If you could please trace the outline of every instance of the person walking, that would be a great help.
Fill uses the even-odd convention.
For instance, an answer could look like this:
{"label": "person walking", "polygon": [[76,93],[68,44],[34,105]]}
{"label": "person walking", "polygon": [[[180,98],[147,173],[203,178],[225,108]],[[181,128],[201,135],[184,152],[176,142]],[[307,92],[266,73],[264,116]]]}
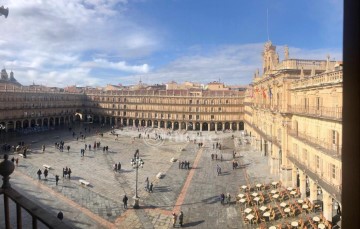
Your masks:
{"label": "person walking", "polygon": [[60,211],[57,216],[58,219],[62,220],[63,218],[63,213]]}
{"label": "person walking", "polygon": [[230,193],[227,193],[227,197],[226,195],[227,199],[227,202],[230,206],[231,197]]}
{"label": "person walking", "polygon": [[182,211],[180,211],[179,218],[179,224],[181,228],[183,224],[183,219],[184,215]]}
{"label": "person walking", "polygon": [[72,172],[70,168],[68,170],[68,178],[70,179],[71,178],[71,174]]}
{"label": "person walking", "polygon": [[220,198],[221,204],[224,204],[225,197],[224,193],[221,193]]}
{"label": "person walking", "polygon": [[128,198],[125,194],[123,198],[124,209],[127,209],[127,204]]}
{"label": "person walking", "polygon": [[146,191],[149,191],[149,178],[147,177],[145,181],[146,183],[146,188],[145,186]]}
{"label": "person walking", "polygon": [[153,183],[151,183],[149,187],[149,192],[151,192],[152,194],[153,190]]}
{"label": "person walking", "polygon": [[58,185],[59,177],[58,175],[55,175],[56,187]]}
{"label": "person walking", "polygon": [[173,226],[174,228],[177,220],[177,216],[174,211],[172,214],[173,224]]}
{"label": "person walking", "polygon": [[40,169],[37,171],[38,179],[40,180],[41,179],[41,175],[42,173]]}
{"label": "person walking", "polygon": [[18,166],[19,159],[17,157],[15,160],[16,166]]}
{"label": "person walking", "polygon": [[44,174],[45,179],[47,179],[48,173],[47,167],[46,169],[45,167]]}

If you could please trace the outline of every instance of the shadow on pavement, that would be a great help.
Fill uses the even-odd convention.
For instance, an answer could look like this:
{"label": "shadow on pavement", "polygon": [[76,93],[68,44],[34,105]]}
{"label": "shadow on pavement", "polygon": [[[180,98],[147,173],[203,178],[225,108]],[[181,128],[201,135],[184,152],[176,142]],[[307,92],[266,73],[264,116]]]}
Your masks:
{"label": "shadow on pavement", "polygon": [[202,202],[204,202],[208,204],[213,204],[219,202],[219,196],[212,196],[214,197],[210,197],[202,200]]}
{"label": "shadow on pavement", "polygon": [[199,220],[199,221],[192,222],[184,224],[183,225],[182,227],[191,227],[196,226],[206,221],[202,220]]}

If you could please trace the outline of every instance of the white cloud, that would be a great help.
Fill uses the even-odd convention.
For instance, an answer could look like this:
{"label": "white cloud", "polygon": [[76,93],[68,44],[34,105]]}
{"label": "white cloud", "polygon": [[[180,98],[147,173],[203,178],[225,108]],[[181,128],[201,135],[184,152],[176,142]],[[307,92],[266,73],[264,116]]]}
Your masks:
{"label": "white cloud", "polygon": [[[135,73],[147,73],[150,68],[148,64],[132,65],[128,64],[132,60],[140,59],[158,49],[161,39],[156,36],[154,28],[146,28],[141,25],[130,20],[126,15],[127,0],[7,0],[0,4],[9,7],[9,17],[1,20],[2,35],[0,42],[0,65],[13,70],[18,81],[24,84],[32,83],[35,74],[38,81],[44,82],[49,81],[53,86],[64,86],[69,74],[82,80],[84,84],[91,84],[102,81],[91,77],[91,66],[85,66],[88,60],[100,53],[106,54],[101,63],[116,70]],[[110,61],[106,60],[106,56],[117,56]],[[93,67],[104,67],[98,64]],[[54,80],[54,76],[62,80]],[[59,81],[59,85],[53,84]]]}

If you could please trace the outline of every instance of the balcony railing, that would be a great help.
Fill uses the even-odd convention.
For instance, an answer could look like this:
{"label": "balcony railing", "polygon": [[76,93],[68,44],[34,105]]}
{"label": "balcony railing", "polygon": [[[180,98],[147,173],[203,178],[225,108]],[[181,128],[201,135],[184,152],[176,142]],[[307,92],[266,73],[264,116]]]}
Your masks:
{"label": "balcony railing", "polygon": [[336,71],[325,73],[308,78],[306,78],[293,82],[291,88],[294,89],[299,89],[304,88],[310,86],[318,85],[323,84],[338,83],[343,82],[343,74],[342,70],[338,70],[340,71]]}
{"label": "balcony railing", "polygon": [[288,134],[294,138],[307,144],[308,145],[313,147],[332,157],[337,159],[341,159],[342,145],[336,144],[335,145],[327,141],[310,136],[304,133],[298,132],[297,131],[290,128],[288,128]]}
{"label": "balcony railing", "polygon": [[342,189],[341,184],[339,185],[335,184],[330,180],[327,177],[323,176],[323,172],[319,170],[317,171],[316,171],[306,164],[299,159],[298,156],[293,153],[289,151],[287,151],[287,157],[296,167],[305,172],[307,176],[318,183],[318,185],[329,193],[333,195],[333,196],[337,201],[341,202],[341,197]]}
{"label": "balcony railing", "polygon": [[342,107],[322,107],[312,106],[306,107],[298,105],[296,106],[292,105],[288,105],[288,112],[291,113],[305,115],[315,117],[328,118],[337,120],[341,121],[342,119]]}

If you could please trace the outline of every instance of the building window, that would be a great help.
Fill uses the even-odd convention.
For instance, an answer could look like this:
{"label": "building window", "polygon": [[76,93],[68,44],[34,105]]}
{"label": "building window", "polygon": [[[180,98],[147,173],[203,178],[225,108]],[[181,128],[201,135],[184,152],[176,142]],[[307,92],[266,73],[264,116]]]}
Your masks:
{"label": "building window", "polygon": [[333,164],[332,163],[330,167],[331,169],[331,177],[334,179],[336,179],[336,166]]}
{"label": "building window", "polygon": [[197,100],[197,104],[199,104],[199,100]]}
{"label": "building window", "polygon": [[214,119],[214,115],[211,115],[211,119],[213,120]]}
{"label": "building window", "polygon": [[219,106],[218,111],[221,112],[221,107],[220,108]]}
{"label": "building window", "polygon": [[155,118],[159,117],[158,116],[156,112],[155,114]]}
{"label": "building window", "polygon": [[316,155],[315,156],[315,165],[317,169],[320,169],[320,157]]}
{"label": "building window", "polygon": [[172,118],[171,117],[171,114],[168,114],[168,119]]}
{"label": "building window", "polygon": [[126,116],[126,112],[123,112],[123,116]]}
{"label": "building window", "polygon": [[196,110],[196,112],[199,112],[199,107],[197,107]]}
{"label": "building window", "polygon": [[138,113],[136,111],[135,116],[136,117],[138,117]]}
{"label": "building window", "polygon": [[165,117],[163,116],[165,115],[161,114],[161,118]]}
{"label": "building window", "polygon": [[200,119],[198,114],[197,116],[196,114],[196,120],[199,120]]}
{"label": "building window", "polygon": [[183,115],[183,119],[185,119],[185,117],[187,116]]}
{"label": "building window", "polygon": [[332,144],[335,145],[337,144],[337,132],[334,130],[332,130]]}
{"label": "building window", "polygon": [[230,101],[226,100],[226,104],[230,103],[228,102]]}
{"label": "building window", "polygon": [[321,101],[320,97],[317,97],[316,100],[316,109],[319,110],[320,110],[320,107]]}
{"label": "building window", "polygon": [[192,119],[192,115],[189,115],[189,119],[191,120]]}
{"label": "building window", "polygon": [[189,104],[192,104],[192,100],[189,100]]}

